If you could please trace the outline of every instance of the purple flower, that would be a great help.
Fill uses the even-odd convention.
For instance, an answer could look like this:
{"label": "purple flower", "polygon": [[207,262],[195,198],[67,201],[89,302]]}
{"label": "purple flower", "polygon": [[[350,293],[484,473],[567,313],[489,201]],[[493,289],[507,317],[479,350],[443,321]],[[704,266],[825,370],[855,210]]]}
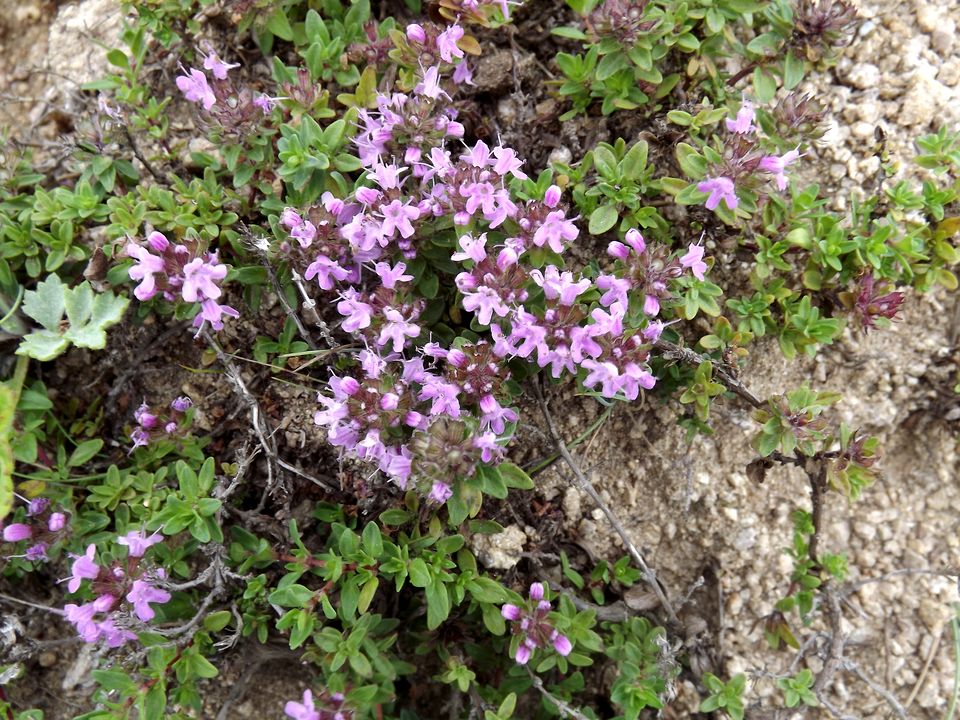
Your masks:
{"label": "purple flower", "polygon": [[120,647],[129,641],[137,639],[136,634],[127,629],[118,627],[113,619],[108,617],[97,624],[97,630],[98,634],[110,648],[116,648]]}
{"label": "purple flower", "polygon": [[253,99],[254,106],[258,107],[262,111],[264,115],[270,114],[280,100],[285,99],[281,97],[272,97],[265,94],[262,94]]}
{"label": "purple flower", "polygon": [[705,204],[707,209],[714,210],[719,204],[722,199],[730,210],[736,209],[738,205],[738,199],[735,193],[735,187],[733,181],[725,177],[720,177],[716,178],[709,178],[701,182],[697,186],[697,191],[710,194]]}
{"label": "purple flower", "polygon": [[382,229],[383,235],[391,239],[398,230],[403,238],[410,238],[416,232],[410,221],[418,219],[421,213],[418,207],[395,199],[388,205],[380,207],[383,218]]}
{"label": "purple flower", "polygon": [[346,332],[352,333],[370,326],[372,317],[373,309],[369,304],[360,301],[358,292],[350,287],[344,294],[344,299],[337,304],[337,311],[346,318],[342,325],[342,329]]}
{"label": "purple flower", "polygon": [[71,567],[71,576],[67,578],[68,582],[67,588],[70,593],[76,592],[79,588],[83,579],[95,579],[99,576],[100,568],[94,560],[96,549],[95,544],[89,544],[84,555],[74,556],[75,559]]}
{"label": "purple flower", "polygon": [[414,88],[414,92],[420,95],[434,100],[442,96],[449,98],[449,95],[444,91],[440,85],[440,80],[439,67],[435,66],[424,71],[423,80]]}
{"label": "purple flower", "polygon": [[468,62],[464,60],[455,66],[452,79],[457,85],[467,85],[474,86],[473,75]]}
{"label": "purple flower", "polygon": [[49,507],[49,501],[47,498],[39,497],[29,501],[27,509],[27,515],[32,517],[42,513]]}
{"label": "purple flower", "polygon": [[83,640],[89,643],[96,642],[100,634],[97,623],[93,619],[97,613],[98,609],[95,603],[88,603],[80,606],[71,603],[64,606],[64,615],[68,621],[74,625],[78,633]]}
{"label": "purple flower", "polygon": [[128,553],[129,557],[138,558],[143,557],[148,548],[153,545],[162,542],[163,538],[156,532],[147,537],[143,531],[130,531],[124,536],[120,536],[117,541],[119,545],[128,546]]}
{"label": "purple flower", "polygon": [[240,66],[240,64],[229,64],[222,61],[216,53],[210,53],[205,59],[203,65],[205,69],[210,70],[215,78],[221,80],[226,80],[229,70]]}
{"label": "purple flower", "polygon": [[566,219],[563,210],[549,212],[545,221],[534,233],[533,242],[538,248],[547,245],[555,252],[560,254],[563,250],[563,243],[577,238],[579,231],[575,224],[571,221]]}
{"label": "purple flower", "polygon": [[535,601],[539,601],[543,600],[544,594],[544,587],[542,583],[538,582],[531,583],[529,590],[529,598]]}
{"label": "purple flower", "polygon": [[703,280],[707,266],[702,260],[704,252],[704,247],[696,244],[690,244],[688,252],[679,259],[680,264],[685,268],[689,268],[698,280]]}
{"label": "purple flower", "polygon": [[438,35],[437,40],[437,48],[441,58],[445,62],[452,63],[454,58],[464,58],[464,52],[458,47],[457,43],[464,35],[464,30],[458,25],[454,24]]}
{"label": "purple flower", "polygon": [[782,191],[786,189],[788,185],[788,179],[785,173],[785,169],[800,157],[799,148],[786,152],[783,156],[767,156],[761,159],[758,168],[774,175],[775,182],[779,190]]}
{"label": "purple flower", "polygon": [[175,412],[184,413],[192,407],[193,403],[189,397],[185,396],[180,396],[173,400],[170,406]]}
{"label": "purple flower", "polygon": [[198,333],[203,326],[204,322],[210,322],[213,328],[218,331],[223,329],[223,321],[222,319],[224,315],[235,318],[239,316],[239,312],[235,309],[229,306],[221,305],[214,300],[208,298],[201,301],[201,311],[194,319],[193,326],[198,328]]}
{"label": "purple flower", "polygon": [[47,560],[47,544],[41,542],[31,546],[25,551],[24,558],[34,562]]}
{"label": "purple flower", "polygon": [[403,274],[407,267],[405,263],[399,261],[392,269],[388,263],[384,262],[378,262],[375,266],[375,271],[380,278],[384,287],[388,289],[394,289],[398,282],[408,282],[413,279],[413,275],[407,275]]}
{"label": "purple flower", "polygon": [[164,604],[172,598],[169,592],[156,588],[147,581],[142,579],[133,581],[133,586],[126,596],[127,601],[133,604],[136,616],[143,622],[147,622],[155,618],[155,612],[149,603]]}
{"label": "purple flower", "polygon": [[336,261],[332,260],[325,255],[321,254],[307,267],[304,275],[305,279],[310,280],[316,278],[317,282],[321,289],[326,290],[332,290],[337,282],[347,279],[351,274],[339,265]]}
{"label": "purple flower", "polygon": [[191,68],[188,75],[181,75],[176,78],[176,82],[177,86],[189,102],[201,102],[205,110],[209,111],[216,102],[216,98],[208,83],[206,76],[202,71]]}
{"label": "purple flower", "polygon": [[428,496],[429,501],[439,504],[445,503],[453,494],[451,487],[447,484],[440,481],[435,481]]}
{"label": "purple flower", "polygon": [[578,296],[586,291],[592,286],[589,279],[583,278],[578,282],[574,281],[572,273],[568,271],[561,273],[555,265],[550,265],[545,268],[545,274],[535,269],[530,271],[530,275],[536,284],[543,288],[545,297],[549,300],[557,300],[560,305],[569,307],[575,303]]}
{"label": "purple flower", "polygon": [[195,302],[199,300],[220,298],[221,291],[217,283],[225,279],[227,272],[227,267],[217,263],[216,257],[211,255],[207,262],[200,258],[195,258],[185,265],[183,269],[184,280],[181,292],[183,299],[188,302]]}
{"label": "purple flower", "polygon": [[138,263],[129,269],[129,277],[133,280],[141,280],[134,292],[135,296],[141,301],[146,301],[153,297],[157,292],[154,274],[165,273],[165,263],[163,259],[152,254],[145,248],[130,241],[126,246],[124,251],[126,255],[135,259]]}
{"label": "purple flower", "polygon": [[16,523],[6,526],[3,530],[3,538],[5,542],[18,542],[30,538],[32,534],[32,529],[29,525],[21,523]]}
{"label": "purple flower", "polygon": [[744,99],[741,106],[736,115],[735,120],[726,119],[725,122],[727,130],[733,133],[742,135],[750,133],[756,129],[754,122],[756,115],[753,104],[745,98]]}
{"label": "purple flower", "polygon": [[310,690],[305,690],[303,694],[303,702],[299,703],[292,701],[287,702],[284,709],[285,715],[295,720],[320,720],[320,715],[315,706],[312,694]]}
{"label": "purple flower", "polygon": [[385,307],[383,313],[386,322],[381,329],[377,342],[381,346],[385,345],[392,341],[392,352],[401,352],[406,344],[408,338],[416,338],[421,332],[420,327],[410,322],[397,310],[391,307]]}

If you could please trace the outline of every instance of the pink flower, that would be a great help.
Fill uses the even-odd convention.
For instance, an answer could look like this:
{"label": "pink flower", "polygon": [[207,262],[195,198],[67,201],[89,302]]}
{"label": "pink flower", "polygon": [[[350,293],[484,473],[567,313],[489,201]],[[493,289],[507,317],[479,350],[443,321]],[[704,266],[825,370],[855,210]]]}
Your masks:
{"label": "pink flower", "polygon": [[383,218],[382,229],[383,235],[391,239],[398,230],[403,238],[410,238],[416,232],[410,221],[418,219],[421,213],[418,207],[403,203],[396,198],[389,205],[381,207],[381,211]]}
{"label": "pink flower", "polygon": [[128,553],[129,557],[138,558],[142,557],[150,547],[163,541],[163,538],[156,532],[147,537],[143,531],[130,531],[124,536],[120,536],[117,541],[119,545],[128,546]]}
{"label": "pink flower", "polygon": [[371,322],[373,309],[370,305],[359,300],[359,293],[355,290],[351,288],[344,295],[344,299],[338,303],[337,308],[338,312],[346,318],[342,325],[342,329],[346,332],[352,333],[370,326]]}
{"label": "pink flower", "polygon": [[272,97],[265,94],[262,94],[253,99],[254,106],[260,108],[264,115],[270,114],[280,100],[285,99],[281,97]]}
{"label": "pink flower", "polygon": [[441,58],[445,62],[452,63],[454,58],[464,58],[464,52],[458,47],[457,43],[464,35],[464,30],[458,25],[454,24],[438,35],[437,40],[437,48]]}
{"label": "pink flower", "polygon": [[235,64],[229,64],[222,61],[216,53],[212,53],[205,58],[203,65],[205,69],[210,70],[215,78],[221,80],[226,80],[229,70],[240,66],[239,63]]}
{"label": "pink flower", "polygon": [[529,596],[532,600],[539,601],[543,600],[544,594],[544,587],[542,583],[538,582],[531,583],[529,590]]}
{"label": "pink flower", "polygon": [[177,86],[189,102],[201,102],[205,110],[209,111],[216,102],[216,98],[208,83],[206,76],[202,71],[195,69],[190,69],[189,74],[176,77]]}
{"label": "pink flower", "polygon": [[785,153],[783,156],[767,156],[761,159],[758,168],[764,171],[773,174],[775,182],[779,190],[782,191],[786,189],[788,185],[788,179],[785,173],[785,169],[799,158],[800,154],[798,148]]}
{"label": "pink flower", "polygon": [[95,579],[99,576],[100,568],[94,560],[96,549],[95,544],[89,544],[84,555],[76,556],[71,568],[71,575],[68,579],[68,591],[72,593],[78,590],[83,579]]}
{"label": "pink flower", "polygon": [[736,134],[744,135],[756,130],[754,123],[756,115],[753,104],[745,98],[744,99],[741,106],[736,115],[735,120],[726,119],[725,122],[727,130]]}
{"label": "pink flower", "polygon": [[183,269],[184,280],[181,292],[183,299],[188,302],[195,302],[199,300],[220,298],[221,291],[217,283],[225,279],[227,272],[227,267],[217,263],[216,257],[211,255],[210,259],[206,261],[200,258],[195,258],[185,265]]}
{"label": "pink flower", "polygon": [[306,689],[303,694],[303,702],[299,703],[292,701],[287,702],[284,709],[285,715],[295,720],[320,720],[320,715],[315,706],[311,691]]}
{"label": "pink flower", "polygon": [[704,252],[704,247],[696,244],[690,244],[688,252],[679,259],[680,264],[685,268],[689,268],[698,280],[703,280],[707,266],[702,260]]}
{"label": "pink flower", "polygon": [[384,262],[378,262],[375,266],[375,271],[380,278],[383,286],[388,289],[395,289],[397,282],[408,282],[413,279],[413,275],[404,275],[407,265],[402,262],[398,262],[392,269],[388,263]]}
{"label": "pink flower", "polygon": [[64,615],[68,621],[75,625],[77,632],[84,641],[90,643],[96,642],[100,634],[97,623],[93,619],[98,611],[95,603],[88,603],[80,606],[71,603],[64,606]]}
{"label": "pink flower", "polygon": [[725,177],[720,177],[716,178],[709,178],[701,182],[697,186],[697,191],[710,194],[705,204],[708,210],[714,210],[719,204],[722,199],[730,210],[736,209],[738,205],[738,199],[735,193],[735,187],[733,181]]}
{"label": "pink flower", "polygon": [[142,579],[133,581],[133,586],[126,596],[127,601],[133,604],[136,616],[143,622],[147,622],[155,618],[155,612],[149,604],[153,603],[162,604],[168,602],[171,597],[169,592],[156,588],[147,581]]}
{"label": "pink flower", "polygon": [[563,211],[559,210],[548,213],[546,221],[534,232],[533,243],[539,247],[547,245],[555,252],[560,254],[563,250],[563,243],[577,238],[579,231],[575,224],[571,221],[566,219]]}
{"label": "pink flower", "polygon": [[408,338],[416,338],[420,333],[420,327],[410,322],[397,310],[391,307],[386,307],[383,311],[386,322],[381,329],[377,342],[381,346],[385,345],[392,341],[392,352],[401,352],[406,344]]}
{"label": "pink flower", "polygon": [[440,83],[439,66],[435,66],[424,71],[422,82],[416,85],[414,92],[420,95],[434,100],[442,96],[449,98],[449,95],[441,88]]}
{"label": "pink flower", "polygon": [[435,481],[427,498],[432,502],[439,504],[445,503],[453,494],[453,492],[449,485],[440,481]]}
{"label": "pink flower", "polygon": [[321,289],[326,290],[332,290],[337,282],[347,279],[351,274],[339,265],[336,261],[332,260],[325,255],[320,254],[307,268],[304,274],[305,280],[311,280],[316,278],[317,282]]}
{"label": "pink flower", "polygon": [[474,86],[473,75],[467,60],[463,60],[455,66],[452,79],[457,85],[467,85]]}
{"label": "pink flower", "polygon": [[146,301],[152,298],[157,292],[155,274],[161,274],[165,272],[165,263],[163,258],[153,255],[145,248],[132,242],[127,244],[124,251],[126,255],[135,259],[138,263],[129,269],[128,274],[131,279],[141,281],[134,291],[135,296],[141,301]]}

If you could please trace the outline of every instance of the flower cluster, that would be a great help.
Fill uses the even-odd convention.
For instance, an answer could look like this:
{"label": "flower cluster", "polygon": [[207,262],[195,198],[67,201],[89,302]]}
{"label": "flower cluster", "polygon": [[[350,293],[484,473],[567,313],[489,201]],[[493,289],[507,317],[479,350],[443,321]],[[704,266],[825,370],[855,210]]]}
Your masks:
{"label": "flower cluster", "polygon": [[[477,463],[499,459],[502,434],[517,417],[502,386],[505,362],[518,357],[549,369],[552,377],[580,373],[586,388],[596,388],[603,396],[633,399],[656,383],[648,363],[651,346],[664,326],[654,318],[671,295],[671,283],[688,270],[698,279],[704,279],[703,246],[693,245],[679,258],[661,243],[648,244],[636,229],[610,245],[611,268],[594,277],[562,269],[558,262],[538,263],[532,257],[559,257],[579,235],[579,227],[563,206],[561,189],[553,184],[538,197],[516,200],[509,183],[527,180],[522,161],[511,148],[478,141],[455,157],[443,144],[464,134],[452,116],[439,83],[439,65],[426,70],[412,95],[380,95],[377,112],[361,113],[361,130],[355,140],[368,184],[342,199],[325,192],[317,205],[303,209],[286,208],[278,222],[290,235],[280,247],[303,276],[334,296],[342,330],[356,337],[366,348],[358,357],[361,372],[332,378],[314,422],[326,428],[330,442],[348,455],[374,464],[402,488],[411,482],[435,503],[450,497],[454,480],[471,476]],[[427,303],[414,292],[413,262],[421,266],[422,237],[436,237],[438,226],[448,232],[450,219],[457,240],[446,266],[456,268],[455,285],[464,310],[490,332],[491,340],[447,350],[432,342],[421,319]],[[453,58],[455,44],[423,34],[423,42],[434,41]],[[631,312],[633,297],[642,297],[643,312]],[[419,43],[422,34],[414,28],[408,30]]]}
{"label": "flower cluster", "polygon": [[136,261],[129,271],[129,278],[140,282],[133,294],[144,303],[159,294],[171,303],[179,298],[189,303],[200,302],[200,313],[194,318],[194,326],[200,331],[205,323],[209,322],[215,330],[223,329],[223,316],[239,317],[238,310],[218,302],[222,292],[220,285],[228,273],[228,267],[220,263],[216,252],[201,251],[196,243],[182,244],[171,243],[162,233],[154,231],[148,234],[145,246],[132,241],[125,246],[124,253]]}
{"label": "flower cluster", "polygon": [[208,48],[203,64],[204,69],[211,73],[213,80],[209,80],[205,72],[196,68],[183,69],[183,74],[176,77],[176,85],[187,101],[199,104],[210,119],[215,120],[218,125],[228,132],[234,133],[249,132],[263,116],[271,112],[280,98],[272,97],[262,94],[256,94],[245,88],[237,88],[229,77],[229,70],[240,66],[224,62],[213,50]]}
{"label": "flower cluster", "polygon": [[352,710],[346,708],[346,697],[340,692],[323,692],[316,699],[310,690],[305,690],[302,702],[290,701],[286,703],[284,710],[285,715],[293,720],[350,720],[353,716]]}
{"label": "flower cluster", "polygon": [[841,300],[859,322],[862,329],[868,331],[881,323],[894,319],[905,299],[905,294],[900,291],[894,291],[885,281],[877,282],[871,273],[865,273],[859,280],[853,292],[845,292],[840,294]]}
{"label": "flower cluster", "polygon": [[137,424],[136,428],[132,431],[130,437],[133,442],[133,449],[149,445],[153,433],[161,431],[168,436],[174,435],[180,431],[186,418],[186,414],[193,404],[189,397],[184,396],[174,399],[170,404],[168,413],[155,413],[146,402],[142,403],[134,413],[134,418]]}
{"label": "flower cluster", "polygon": [[572,650],[572,643],[567,637],[556,630],[549,619],[552,604],[545,599],[545,589],[543,583],[535,582],[529,587],[529,597],[525,607],[506,603],[502,608],[501,613],[504,618],[512,623],[512,632],[519,637],[519,643],[516,650],[515,659],[518,664],[524,665],[528,663],[536,649],[541,649],[552,646],[556,652],[563,656],[569,655]]}
{"label": "flower cluster", "polygon": [[755,182],[758,172],[766,173],[780,192],[788,187],[787,168],[801,157],[798,147],[781,155],[772,155],[763,152],[755,136],[757,131],[755,105],[745,97],[734,118],[725,120],[727,132],[724,145],[724,153],[721,165],[715,168],[711,175],[697,184],[697,190],[708,195],[705,204],[707,209],[714,210],[723,202],[730,211],[736,209],[740,203],[735,189],[737,184],[745,181],[749,184]]}
{"label": "flower cluster", "polygon": [[[126,563],[115,561],[109,568],[96,562],[96,545],[90,544],[83,555],[75,556],[71,569],[71,575],[66,579],[68,592],[76,593],[85,580],[90,581],[89,586],[96,599],[81,605],[70,603],[64,606],[64,616],[72,623],[83,640],[91,644],[102,640],[111,648],[119,647],[137,637],[130,629],[133,615],[141,622],[148,622],[156,616],[152,604],[164,604],[170,600],[171,594],[155,585],[166,578],[164,569],[146,570],[140,567],[140,561],[151,546],[163,540],[157,533],[147,536],[144,532],[132,531],[118,538],[117,542],[128,548]],[[127,601],[128,607],[121,604],[123,599]]]}
{"label": "flower cluster", "polygon": [[4,526],[0,520],[0,527],[3,527],[3,541],[9,543],[17,543],[28,541],[23,554],[10,556],[9,558],[19,557],[32,562],[48,560],[48,549],[56,542],[64,538],[69,518],[64,512],[52,511],[50,501],[46,498],[40,497],[30,500],[17,496],[27,504],[26,512],[22,522],[13,523]]}
{"label": "flower cluster", "polygon": [[329,382],[332,398],[322,394],[318,398],[325,408],[315,414],[315,422],[326,429],[331,444],[364,461],[376,463],[379,469],[405,490],[411,480],[434,502],[442,503],[452,495],[451,483],[454,479],[472,476],[477,463],[499,460],[502,454],[497,435],[504,432],[506,423],[518,419],[515,411],[501,406],[494,393],[506,376],[502,366],[495,361],[488,345],[482,344],[449,351],[433,346],[424,349],[436,359],[447,361],[444,373],[432,371],[425,366],[425,355],[404,360],[398,353],[382,355],[370,350],[361,351],[359,358],[361,373],[356,376],[333,377]]}

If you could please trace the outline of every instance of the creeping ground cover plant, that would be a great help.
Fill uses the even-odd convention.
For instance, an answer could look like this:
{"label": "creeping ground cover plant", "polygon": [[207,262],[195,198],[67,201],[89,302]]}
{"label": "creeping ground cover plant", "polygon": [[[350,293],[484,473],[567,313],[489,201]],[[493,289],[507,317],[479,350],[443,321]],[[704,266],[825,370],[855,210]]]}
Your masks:
{"label": "creeping ground cover plant", "polygon": [[[0,390],[0,498],[3,598],[18,614],[4,621],[0,708],[10,718],[68,717],[89,720],[229,717],[247,697],[260,715],[298,720],[386,718],[610,718],[777,713],[805,705],[843,716],[840,672],[863,676],[847,648],[848,559],[822,532],[830,516],[852,515],[880,476],[881,443],[862,428],[840,421],[843,398],[811,381],[755,393],[747,361],[753,351],[813,357],[841,338],[884,332],[921,293],[957,287],[960,134],[947,128],[916,140],[923,182],[905,180],[884,160],[874,186],[834,211],[813,178],[824,105],[796,88],[834,63],[857,27],[855,11],[842,0],[529,2],[470,0],[370,4],[368,0],[131,0],[106,75],[85,84],[67,155],[54,164],[7,140],[0,178],[0,338],[12,349]],[[743,428],[742,467],[761,494],[779,477],[804,478],[789,510],[793,536],[781,538],[790,570],[752,618],[779,669],[729,674],[700,613],[698,588],[678,585],[636,538],[638,520],[613,502],[603,480],[619,468],[587,466],[583,455],[615,412],[631,414],[659,436],[678,432],[692,454],[720,426]],[[535,123],[518,122],[502,109],[525,93],[522,67],[491,81],[495,59],[522,50],[523,30],[540,23],[544,42],[529,53],[549,76],[535,110],[547,136],[593,125],[578,154],[542,151]],[[48,647],[62,646],[87,663],[82,695],[65,710],[31,698]],[[577,538],[582,514],[611,538],[599,556]],[[261,671],[277,681],[262,693],[248,689]],[[44,638],[26,613],[44,613]]]}

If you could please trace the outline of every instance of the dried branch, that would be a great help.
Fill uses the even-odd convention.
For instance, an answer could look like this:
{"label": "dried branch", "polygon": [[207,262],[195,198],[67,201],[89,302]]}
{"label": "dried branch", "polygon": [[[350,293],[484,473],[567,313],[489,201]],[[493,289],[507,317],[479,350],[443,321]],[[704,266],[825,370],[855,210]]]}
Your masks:
{"label": "dried branch", "polygon": [[554,695],[545,688],[541,679],[528,668],[526,668],[535,688],[548,700],[555,705],[557,709],[563,717],[572,718],[575,720],[589,720],[589,718],[580,711]]}
{"label": "dried branch", "polygon": [[717,377],[729,390],[757,409],[766,404],[750,391],[746,386],[721,364],[694,351],[677,345],[661,338],[653,346],[661,350],[664,358],[677,360],[692,365],[698,365],[704,362],[708,362],[712,364]]}
{"label": "dried branch", "polygon": [[680,623],[672,604],[657,579],[654,569],[648,565],[630,538],[622,524],[613,512],[600,496],[590,480],[586,476],[577,461],[570,453],[559,433],[539,385],[535,381],[533,385],[535,394],[548,428],[549,433],[556,448],[573,473],[577,487],[587,494],[601,510],[623,542],[626,549],[641,571],[645,580],[653,590],[672,623],[677,627]]}

